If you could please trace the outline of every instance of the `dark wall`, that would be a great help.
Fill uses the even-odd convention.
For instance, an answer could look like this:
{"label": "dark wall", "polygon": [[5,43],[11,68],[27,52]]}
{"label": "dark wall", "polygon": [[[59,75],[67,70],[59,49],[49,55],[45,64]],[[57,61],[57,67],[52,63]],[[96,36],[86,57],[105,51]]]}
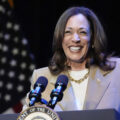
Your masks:
{"label": "dark wall", "polygon": [[120,11],[118,6],[117,8],[118,2],[117,4],[115,0],[114,1],[106,0],[64,0],[64,3],[60,0],[53,1],[43,0],[33,0],[14,0],[14,7],[16,15],[18,19],[22,26],[25,35],[28,39],[30,44],[30,48],[34,55],[35,55],[36,61],[38,67],[42,67],[48,65],[49,60],[52,55],[52,40],[54,29],[54,28],[59,17],[65,9],[71,6],[76,6],[80,5],[88,7],[92,9],[98,16],[102,23],[107,35],[109,44],[108,51],[113,51],[113,50],[117,52],[116,55],[118,55],[120,51],[119,46],[119,30],[120,24],[119,11]]}

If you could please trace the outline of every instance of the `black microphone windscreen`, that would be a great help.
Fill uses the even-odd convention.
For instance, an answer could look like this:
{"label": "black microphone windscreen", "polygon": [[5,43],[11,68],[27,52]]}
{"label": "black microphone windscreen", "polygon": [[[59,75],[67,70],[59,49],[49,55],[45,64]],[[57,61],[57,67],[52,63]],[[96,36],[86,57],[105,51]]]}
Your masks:
{"label": "black microphone windscreen", "polygon": [[65,75],[59,75],[57,80],[56,84],[59,83],[63,83],[66,87],[68,83],[68,77]]}

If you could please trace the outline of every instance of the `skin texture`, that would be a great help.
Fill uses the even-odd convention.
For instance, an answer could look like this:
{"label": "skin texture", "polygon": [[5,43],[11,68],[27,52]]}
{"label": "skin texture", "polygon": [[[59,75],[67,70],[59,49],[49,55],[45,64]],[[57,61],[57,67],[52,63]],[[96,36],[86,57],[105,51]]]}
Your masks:
{"label": "skin texture", "polygon": [[68,64],[71,66],[72,70],[81,70],[85,68],[86,60],[85,58],[88,51],[90,40],[91,35],[90,26],[89,22],[85,16],[81,14],[79,14],[74,16],[73,16],[69,18],[65,28],[64,38],[62,44],[63,49],[65,54],[67,58]]}

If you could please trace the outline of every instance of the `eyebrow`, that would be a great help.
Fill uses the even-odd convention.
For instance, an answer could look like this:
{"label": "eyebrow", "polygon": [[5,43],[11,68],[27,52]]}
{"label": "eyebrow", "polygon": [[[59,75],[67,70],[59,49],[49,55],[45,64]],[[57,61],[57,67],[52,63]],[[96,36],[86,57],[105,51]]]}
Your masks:
{"label": "eyebrow", "polygon": [[[80,30],[87,30],[87,29],[82,27],[80,28],[78,29]],[[68,27],[64,30],[68,29],[72,29],[72,27]]]}

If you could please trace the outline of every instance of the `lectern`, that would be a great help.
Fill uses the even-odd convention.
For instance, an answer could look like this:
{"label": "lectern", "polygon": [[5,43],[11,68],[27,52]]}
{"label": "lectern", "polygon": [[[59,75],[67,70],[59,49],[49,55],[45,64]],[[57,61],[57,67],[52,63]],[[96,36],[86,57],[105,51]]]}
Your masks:
{"label": "lectern", "polygon": [[100,110],[90,110],[76,111],[70,111],[58,112],[59,115],[62,120],[120,120],[120,114],[116,111],[113,109],[103,109],[105,110],[102,109]]}
{"label": "lectern", "polygon": [[[61,120],[120,120],[120,113],[119,113],[113,109],[104,109],[99,110],[89,110],[75,111],[71,111],[57,112]],[[4,114],[2,115],[1,113],[0,118],[0,120],[16,120],[19,115],[20,114]]]}

